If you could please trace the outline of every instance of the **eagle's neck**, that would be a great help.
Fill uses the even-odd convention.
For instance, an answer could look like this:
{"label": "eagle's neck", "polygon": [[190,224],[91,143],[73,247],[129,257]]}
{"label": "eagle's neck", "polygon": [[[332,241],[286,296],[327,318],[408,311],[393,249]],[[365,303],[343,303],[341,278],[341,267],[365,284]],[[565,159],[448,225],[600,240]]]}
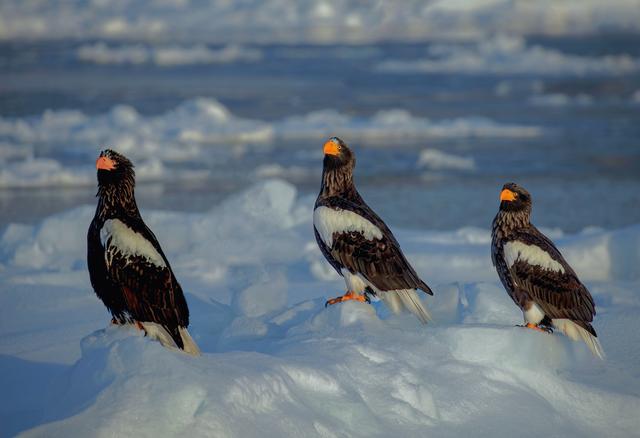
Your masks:
{"label": "eagle's neck", "polygon": [[96,212],[96,216],[100,221],[104,221],[111,217],[126,216],[136,218],[140,218],[140,213],[135,200],[134,191],[134,184],[128,181],[125,181],[118,184],[108,184],[103,186],[99,186],[98,195],[99,199]]}
{"label": "eagle's neck", "polygon": [[494,241],[503,239],[518,230],[530,226],[530,210],[525,209],[518,211],[510,211],[500,210],[494,219],[492,226],[492,236]]}
{"label": "eagle's neck", "polygon": [[360,197],[355,187],[353,180],[353,170],[347,166],[343,166],[335,168],[328,168],[326,165],[323,170],[321,190],[320,191],[319,198],[338,196],[348,199],[359,199]]}

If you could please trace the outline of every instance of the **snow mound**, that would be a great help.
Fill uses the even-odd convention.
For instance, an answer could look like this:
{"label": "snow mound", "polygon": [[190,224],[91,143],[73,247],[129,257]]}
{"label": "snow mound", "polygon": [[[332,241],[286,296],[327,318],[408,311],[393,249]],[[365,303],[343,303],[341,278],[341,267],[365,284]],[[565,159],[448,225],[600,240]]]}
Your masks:
{"label": "snow mound", "polygon": [[377,2],[375,8],[358,0],[335,2],[316,0],[301,2],[290,0],[249,0],[241,2],[199,2],[143,0],[120,0],[116,8],[105,2],[67,1],[63,9],[55,2],[25,2],[21,0],[5,0],[0,5],[0,39],[22,39],[98,38],[132,41],[156,41],[177,40],[197,42],[215,42],[354,43],[394,40],[413,41],[432,38],[477,38],[501,32],[519,35],[581,35],[586,34],[639,32],[640,12],[637,0],[550,0],[523,2],[511,0],[427,1],[403,0],[384,0]]}
{"label": "snow mound", "polygon": [[85,264],[85,234],[95,206],[86,206],[53,216],[35,225],[13,224],[3,230],[0,240],[0,384],[4,390],[0,408],[1,435],[48,436],[104,435],[205,436],[483,436],[542,435],[627,437],[637,435],[640,404],[640,379],[636,366],[640,358],[640,337],[633,329],[640,306],[638,266],[640,262],[640,225],[614,231],[597,230],[566,236],[553,232],[561,250],[593,293],[599,311],[594,324],[608,357],[605,363],[594,358],[585,346],[557,334],[543,334],[516,327],[522,317],[499,283],[489,257],[490,230],[466,228],[450,232],[394,230],[409,260],[435,291],[435,297],[425,297],[436,321],[424,327],[411,315],[394,316],[380,303],[349,302],[325,308],[324,301],[345,288],[338,276],[319,275],[314,267],[324,263],[311,232],[312,199],[299,198],[292,184],[270,179],[197,214],[145,210],[145,220],[154,231],[185,290],[191,311],[191,333],[204,352],[197,358],[167,350],[132,327],[109,326],[107,312],[91,290]]}
{"label": "snow mound", "polygon": [[379,64],[378,70],[393,73],[447,73],[470,74],[515,75],[573,75],[577,76],[594,75],[614,75],[631,74],[640,71],[640,60],[627,55],[612,55],[597,57],[590,57],[566,54],[559,51],[538,46],[528,46],[523,38],[502,35],[471,44],[435,44],[429,48],[429,58],[409,61],[401,60],[387,60]]}
{"label": "snow mound", "polygon": [[[545,131],[535,126],[499,123],[482,117],[467,117],[445,120],[432,120],[415,116],[404,110],[383,110],[369,117],[352,116],[333,110],[316,111],[302,116],[293,116],[271,122],[241,118],[236,116],[217,100],[205,98],[187,100],[174,109],[155,116],[144,116],[130,106],[118,105],[106,113],[95,115],[69,110],[48,110],[39,116],[19,118],[0,117],[0,157],[7,158],[0,161],[0,187],[37,187],[59,185],[89,185],[95,181],[93,167],[67,164],[62,156],[80,157],[92,164],[100,148],[111,147],[123,153],[135,162],[138,181],[158,180],[162,178],[199,179],[208,177],[214,164],[220,164],[242,152],[247,147],[273,144],[279,140],[291,140],[320,141],[334,134],[371,143],[432,138],[502,137],[511,138],[528,138],[542,136]],[[255,172],[260,178],[287,175],[302,177],[308,172],[300,168],[263,167]]]}
{"label": "snow mound", "polygon": [[251,49],[236,45],[229,45],[216,50],[202,44],[191,46],[154,46],[134,45],[110,46],[103,42],[99,42],[91,45],[83,45],[76,50],[76,55],[79,60],[99,64],[131,64],[135,65],[146,64],[152,64],[162,67],[167,67],[198,64],[212,64],[242,62],[254,62],[262,59],[262,52],[257,49]]}

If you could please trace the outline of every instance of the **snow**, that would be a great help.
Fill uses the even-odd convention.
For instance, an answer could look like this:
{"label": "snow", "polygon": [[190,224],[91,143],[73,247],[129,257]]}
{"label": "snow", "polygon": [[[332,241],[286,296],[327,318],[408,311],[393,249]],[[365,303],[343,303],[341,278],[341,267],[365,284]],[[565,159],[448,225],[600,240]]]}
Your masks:
{"label": "snow", "polygon": [[421,150],[418,161],[418,165],[432,170],[439,170],[448,169],[465,171],[466,170],[474,170],[476,166],[474,159],[470,157],[466,157],[450,154],[434,149],[426,149],[422,151]]}
{"label": "snow", "polygon": [[254,280],[251,285],[235,293],[232,298],[231,307],[237,314],[249,317],[258,317],[283,308],[285,307],[287,300],[287,277],[281,272],[275,272],[275,274],[270,274],[266,270],[261,276]]}
{"label": "snow", "polygon": [[499,123],[487,118],[478,116],[470,116],[451,119],[434,120],[413,116],[409,111],[401,109],[380,110],[368,118],[346,115],[334,110],[318,110],[302,116],[290,116],[275,126],[276,132],[282,137],[288,139],[297,139],[313,137],[318,138],[326,137],[328,132],[340,132],[342,137],[363,139],[372,142],[382,142],[391,140],[435,138],[458,138],[477,137],[534,138],[542,135],[544,130],[535,126]]}
{"label": "snow", "polygon": [[638,436],[640,403],[640,337],[634,329],[640,307],[640,224],[617,230],[590,229],[574,235],[550,232],[563,254],[594,295],[598,312],[594,325],[608,357],[604,362],[594,358],[583,343],[573,342],[559,334],[549,335],[519,328],[523,316],[500,285],[489,257],[490,229],[467,228],[444,232],[392,229],[417,272],[434,288],[435,297],[425,297],[435,322],[425,327],[410,315],[393,316],[382,304],[347,302],[324,309],[324,300],[344,290],[343,281],[327,266],[315,244],[311,226],[313,198],[299,196],[292,185],[278,180],[267,180],[200,213],[144,210],[145,221],[154,230],[185,292],[191,311],[190,331],[204,353],[198,358],[166,350],[134,329],[110,326],[107,312],[91,290],[86,269],[85,233],[96,206],[83,206],[47,218],[35,225],[11,224],[0,234],[0,385],[4,391],[0,406],[0,436],[50,436],[391,436]]}
{"label": "snow", "polygon": [[592,105],[594,104],[594,100],[592,96],[585,94],[579,94],[572,96],[560,93],[554,93],[550,94],[545,94],[532,96],[528,100],[532,105],[547,107],[563,107],[571,105],[579,106],[583,107]]}
{"label": "snow", "polygon": [[243,2],[178,0],[119,0],[115,6],[105,1],[70,0],[63,3],[64,8],[57,2],[37,2],[18,0],[5,0],[0,5],[0,38],[7,40],[22,39],[100,39],[135,41],[155,41],[178,40],[194,42],[267,42],[352,43],[393,40],[413,41],[426,39],[459,38],[480,38],[499,33],[522,35],[574,35],[633,32],[639,31],[640,9],[638,0],[547,0],[532,2],[509,0],[380,0],[373,7],[358,0],[297,2],[293,0],[248,0]]}
{"label": "snow", "polygon": [[314,174],[314,169],[308,168],[302,166],[294,165],[285,167],[278,164],[265,164],[257,167],[255,171],[256,176],[263,178],[275,178],[277,177],[291,179],[301,179]]}
{"label": "snow", "polygon": [[45,158],[35,158],[29,153],[25,159],[15,162],[5,161],[0,169],[0,186],[6,187],[11,186],[16,187],[44,187],[50,185],[67,186],[78,185],[89,185],[94,178],[93,169],[89,168],[85,169],[64,167],[60,162],[53,159]]}
{"label": "snow", "polygon": [[[34,158],[33,153],[27,153],[25,158],[18,161],[10,160],[0,163],[0,187],[25,187],[78,186],[92,185],[95,181],[95,168],[89,165],[82,167],[62,163],[52,158]],[[142,160],[136,168],[136,174],[139,179],[144,181],[151,180],[157,180],[164,176],[168,176],[176,173],[166,169],[160,160],[156,159]],[[184,179],[198,177],[201,173],[195,172],[184,172],[179,176]]]}
{"label": "snow", "polygon": [[99,64],[154,64],[161,67],[167,67],[196,64],[210,64],[240,62],[255,62],[262,58],[261,50],[245,48],[235,45],[229,45],[219,49],[212,49],[202,44],[191,46],[165,46],[151,47],[140,45],[109,46],[103,42],[93,44],[83,45],[76,50],[76,54],[79,60]]}
{"label": "snow", "polygon": [[575,76],[598,75],[620,75],[634,73],[640,71],[640,59],[625,55],[583,56],[563,53],[557,50],[535,45],[527,45],[525,38],[503,35],[498,36],[468,44],[459,44],[447,43],[435,44],[429,48],[429,58],[413,60],[387,60],[380,63],[377,68],[381,71],[400,74],[421,72],[428,73],[489,74],[496,75],[536,75],[551,76],[566,75]]}
{"label": "snow", "polygon": [[[94,166],[71,164],[61,156],[80,156],[88,163],[93,163],[100,148],[111,147],[126,155],[136,163],[136,173],[139,181],[158,180],[162,178],[199,179],[211,174],[206,164],[216,160],[220,162],[245,147],[267,145],[282,140],[292,141],[305,140],[321,141],[331,132],[340,132],[342,136],[354,141],[364,140],[376,144],[398,140],[417,140],[433,138],[535,138],[544,134],[544,130],[536,126],[501,123],[482,117],[473,116],[436,120],[419,117],[401,109],[381,110],[368,117],[350,115],[334,110],[319,110],[300,116],[290,116],[274,121],[255,120],[238,117],[216,99],[198,98],[183,102],[176,108],[155,116],[144,116],[130,106],[119,105],[104,114],[90,115],[74,110],[47,110],[42,115],[18,118],[0,117],[0,154],[5,156],[0,162],[0,187],[31,187],[91,185],[95,178]],[[294,167],[289,169],[267,166],[256,170],[257,176],[304,175],[306,170]]]}

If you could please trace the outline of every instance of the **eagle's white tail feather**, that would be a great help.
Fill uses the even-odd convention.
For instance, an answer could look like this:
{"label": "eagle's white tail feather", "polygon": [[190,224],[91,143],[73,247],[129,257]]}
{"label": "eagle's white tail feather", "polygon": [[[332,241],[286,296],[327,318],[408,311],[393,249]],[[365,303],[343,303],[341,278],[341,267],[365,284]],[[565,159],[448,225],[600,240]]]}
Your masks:
{"label": "eagle's white tail feather", "polygon": [[384,293],[383,296],[391,309],[395,313],[399,313],[401,306],[405,308],[417,317],[424,325],[431,320],[431,316],[418,295],[417,291],[414,289],[403,290],[389,291]]}
{"label": "eagle's white tail feather", "polygon": [[153,339],[157,340],[164,346],[170,348],[178,348],[167,330],[161,325],[153,322],[140,322],[147,336]]}
{"label": "eagle's white tail feather", "polygon": [[184,352],[198,357],[201,353],[199,348],[195,342],[192,338],[186,327],[179,327],[179,332],[181,336],[183,342],[184,348]]}
{"label": "eagle's white tail feather", "polygon": [[402,302],[400,298],[397,294],[393,292],[381,294],[385,303],[390,309],[394,314],[400,314],[403,308]]}
{"label": "eagle's white tail feather", "polygon": [[[150,338],[158,340],[162,345],[168,348],[180,350],[167,330],[162,325],[152,322],[140,322],[146,333]],[[196,356],[200,356],[200,351],[199,349],[191,337],[187,329],[179,326],[179,332],[183,341],[184,349],[180,351]]]}
{"label": "eagle's white tail feather", "polygon": [[582,327],[571,320],[567,319],[553,319],[552,322],[554,326],[572,340],[576,341],[581,340],[586,343],[588,347],[594,355],[604,360],[605,358],[605,353],[598,339]]}

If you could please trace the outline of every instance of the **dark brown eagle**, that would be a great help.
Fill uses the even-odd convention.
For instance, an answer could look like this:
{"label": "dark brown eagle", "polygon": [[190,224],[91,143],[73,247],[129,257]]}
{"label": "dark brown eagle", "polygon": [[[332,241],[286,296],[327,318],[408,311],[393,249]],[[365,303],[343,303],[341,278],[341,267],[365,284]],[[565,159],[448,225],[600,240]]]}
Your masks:
{"label": "dark brown eagle", "polygon": [[396,314],[404,307],[425,323],[431,318],[418,294],[417,288],[433,296],[432,291],[419,277],[404,256],[397,241],[385,223],[365,202],[356,189],[353,180],[353,172],[355,165],[355,158],[353,153],[341,139],[334,137],[325,142],[322,182],[320,193],[315,203],[313,219],[315,238],[324,257],[345,280],[347,291],[345,295],[327,301],[327,305],[353,299],[368,302],[371,296],[379,296]]}
{"label": "dark brown eagle", "polygon": [[593,298],[553,243],[530,222],[532,203],[530,194],[523,188],[513,183],[504,184],[500,197],[500,207],[492,226],[492,260],[501,281],[510,296],[523,312],[526,327],[543,331],[550,331],[555,328],[574,340],[582,339],[596,356],[604,359],[604,354],[596,333],[591,323],[596,313]]}
{"label": "dark brown eagle", "polygon": [[189,312],[181,287],[175,277],[170,265],[155,236],[143,221],[134,197],[135,176],[132,163],[125,156],[108,149],[101,153],[96,163],[99,199],[95,215],[88,230],[88,265],[91,283],[97,296],[101,299],[113,316],[112,323],[119,324],[134,323],[148,335],[157,339],[165,346],[182,350],[190,354],[199,355],[199,349],[188,332]]}

